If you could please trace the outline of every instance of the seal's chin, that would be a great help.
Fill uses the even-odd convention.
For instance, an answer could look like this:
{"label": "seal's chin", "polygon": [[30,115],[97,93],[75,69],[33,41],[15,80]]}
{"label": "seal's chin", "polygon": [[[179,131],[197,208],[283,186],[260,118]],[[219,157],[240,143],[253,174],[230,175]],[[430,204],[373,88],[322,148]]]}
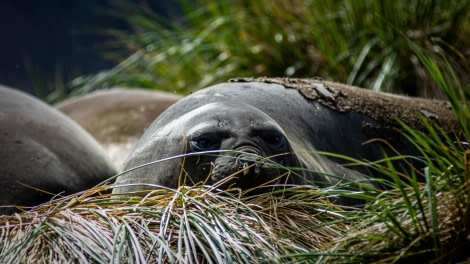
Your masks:
{"label": "seal's chin", "polygon": [[263,186],[269,185],[270,186],[278,184],[282,175],[281,170],[271,162],[265,159],[251,160],[247,160],[239,157],[237,158],[232,158],[231,162],[226,161],[220,162],[221,161],[215,163],[212,171],[210,177],[212,184],[224,189],[237,188],[244,190],[248,190]]}

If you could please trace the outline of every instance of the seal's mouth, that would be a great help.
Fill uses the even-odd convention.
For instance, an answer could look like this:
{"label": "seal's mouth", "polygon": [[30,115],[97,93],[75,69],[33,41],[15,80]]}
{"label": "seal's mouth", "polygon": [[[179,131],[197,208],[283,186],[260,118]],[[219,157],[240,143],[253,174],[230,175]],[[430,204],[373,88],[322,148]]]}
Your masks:
{"label": "seal's mouth", "polygon": [[245,148],[241,149],[237,149],[234,153],[237,155],[224,156],[216,159],[213,163],[213,169],[210,176],[212,183],[213,184],[225,189],[232,188],[239,188],[243,190],[252,189],[267,183],[272,183],[281,176],[281,172],[276,163],[272,161],[257,150],[253,148]]}
{"label": "seal's mouth", "polygon": [[280,173],[282,172],[278,168],[267,165],[262,162],[260,162],[249,165],[245,163],[247,167],[221,179],[213,184],[213,185],[230,192],[232,191],[239,192],[243,195],[253,195],[272,191],[273,189],[284,188],[286,183],[285,180],[288,174],[287,172]]}
{"label": "seal's mouth", "polygon": [[252,174],[256,176],[260,176],[261,171],[263,163],[261,161],[265,158],[261,154],[259,150],[251,147],[246,147],[241,149],[235,150],[240,153],[238,154],[234,165],[237,167],[237,171],[243,172],[243,176],[247,176],[248,174]]}

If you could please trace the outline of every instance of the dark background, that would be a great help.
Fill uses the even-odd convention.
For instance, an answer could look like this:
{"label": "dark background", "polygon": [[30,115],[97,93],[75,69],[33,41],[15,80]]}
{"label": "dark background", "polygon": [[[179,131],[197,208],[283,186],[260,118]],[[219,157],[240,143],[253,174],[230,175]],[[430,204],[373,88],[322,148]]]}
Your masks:
{"label": "dark background", "polygon": [[[130,30],[129,25],[122,20],[109,14],[104,10],[115,9],[112,1],[108,0],[15,0],[13,1],[0,1],[0,84],[10,86],[37,95],[41,92],[39,86],[43,84],[66,83],[80,75],[92,73],[115,66],[116,62],[105,58],[103,54],[110,39],[106,34],[106,30],[115,29]],[[168,16],[168,10],[178,5],[172,0],[126,0],[136,4],[149,7],[164,17]]]}

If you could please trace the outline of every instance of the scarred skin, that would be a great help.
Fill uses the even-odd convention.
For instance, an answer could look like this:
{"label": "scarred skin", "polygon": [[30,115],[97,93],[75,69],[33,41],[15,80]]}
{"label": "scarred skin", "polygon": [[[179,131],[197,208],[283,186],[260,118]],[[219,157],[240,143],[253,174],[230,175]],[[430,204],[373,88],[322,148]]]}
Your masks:
{"label": "scarred skin", "polygon": [[[33,97],[13,89],[0,85],[0,179],[2,183],[0,187],[0,206],[33,206],[50,200],[56,195],[64,195],[78,192],[90,188],[116,174],[115,169],[100,146],[90,135],[74,122],[58,111]],[[13,207],[0,208],[0,214],[8,214],[17,210]]]}
{"label": "scarred skin", "polygon": [[[313,184],[324,186],[351,181],[363,180],[378,176],[366,166],[342,166],[345,161],[326,157],[314,152],[319,151],[336,153],[357,159],[373,161],[383,158],[383,149],[389,154],[396,153],[418,155],[416,149],[397,132],[398,125],[393,117],[393,113],[380,114],[381,109],[385,111],[384,101],[399,116],[409,116],[410,120],[418,120],[419,111],[430,113],[431,119],[438,120],[447,127],[450,134],[458,125],[450,109],[442,102],[390,95],[318,80],[304,83],[300,89],[262,80],[238,80],[238,82],[220,84],[199,91],[179,101],[158,117],[139,141],[124,165],[124,171],[140,166],[139,168],[125,173],[117,178],[117,183],[133,183],[133,185],[116,188],[113,193],[124,193],[154,188],[158,185],[174,188],[182,184],[192,185],[200,182],[214,184],[235,173],[235,178],[223,186],[233,185],[247,190],[265,182],[286,184]],[[175,158],[149,165],[141,165],[187,153],[218,150],[240,150],[258,155],[258,159],[236,152],[224,152]],[[310,172],[300,171],[286,175],[282,167],[304,167]],[[366,143],[375,138],[382,138],[395,147],[393,151],[379,141]],[[265,160],[269,159],[282,166],[274,166]],[[384,187],[369,180],[368,185]],[[283,146],[279,146],[279,137],[284,141]],[[242,158],[248,162],[239,162]],[[419,128],[418,124],[412,125]]]}

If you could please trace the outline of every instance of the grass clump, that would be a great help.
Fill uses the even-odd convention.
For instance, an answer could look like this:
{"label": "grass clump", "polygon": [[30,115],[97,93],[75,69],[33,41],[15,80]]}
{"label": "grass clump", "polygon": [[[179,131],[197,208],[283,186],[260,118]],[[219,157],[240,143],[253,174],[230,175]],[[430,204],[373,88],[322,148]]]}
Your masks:
{"label": "grass clump", "polygon": [[334,212],[342,209],[322,202],[320,192],[315,188],[291,189],[289,199],[280,198],[268,193],[254,197],[239,199],[227,193],[220,193],[210,187],[182,187],[176,190],[162,188],[144,193],[144,197],[140,196],[112,197],[108,195],[94,195],[105,190],[110,186],[94,188],[77,196],[71,196],[36,208],[32,211],[10,216],[0,216],[2,239],[0,249],[0,262],[74,262],[87,263],[91,262],[106,263],[112,262],[141,263],[275,263],[284,255],[321,249],[331,238],[342,234],[347,230],[344,216]]}
{"label": "grass clump", "polygon": [[[384,172],[394,183],[392,191],[383,192],[375,201],[370,201],[365,208],[368,213],[364,214],[361,227],[334,241],[333,252],[343,254],[340,259],[354,262],[405,263],[413,262],[438,263],[453,263],[470,260],[468,253],[470,249],[470,202],[469,198],[470,188],[469,174],[470,152],[468,143],[470,139],[468,124],[470,120],[470,106],[455,74],[449,63],[437,63],[414,44],[410,42],[414,51],[448,97],[462,127],[461,134],[447,135],[438,125],[429,123],[423,116],[422,120],[426,127],[426,131],[416,131],[403,123],[405,137],[418,148],[421,154],[419,158],[424,163],[424,169],[416,168],[408,174],[398,174],[390,164]],[[418,178],[425,179],[419,183]],[[338,257],[332,259],[338,262]]]}
{"label": "grass clump", "polygon": [[150,10],[124,1],[115,1],[119,15],[135,28],[134,32],[114,32],[115,37],[132,52],[131,56],[125,57],[113,54],[120,62],[116,67],[92,76],[83,77],[75,80],[71,86],[84,91],[115,86],[144,87],[182,93],[191,92],[236,76],[245,77],[309,77],[320,76],[327,79],[380,91],[389,91],[429,97],[446,97],[414,53],[409,49],[407,40],[401,36],[400,32],[431,54],[434,61],[442,61],[443,55],[453,67],[458,78],[468,92],[468,60],[465,54],[470,44],[465,36],[469,33],[469,16],[470,4],[466,1],[394,1],[390,2],[376,1],[322,1],[290,0],[234,1],[230,0],[214,1],[201,0],[195,1],[180,0],[184,16],[173,21],[160,18]]}

